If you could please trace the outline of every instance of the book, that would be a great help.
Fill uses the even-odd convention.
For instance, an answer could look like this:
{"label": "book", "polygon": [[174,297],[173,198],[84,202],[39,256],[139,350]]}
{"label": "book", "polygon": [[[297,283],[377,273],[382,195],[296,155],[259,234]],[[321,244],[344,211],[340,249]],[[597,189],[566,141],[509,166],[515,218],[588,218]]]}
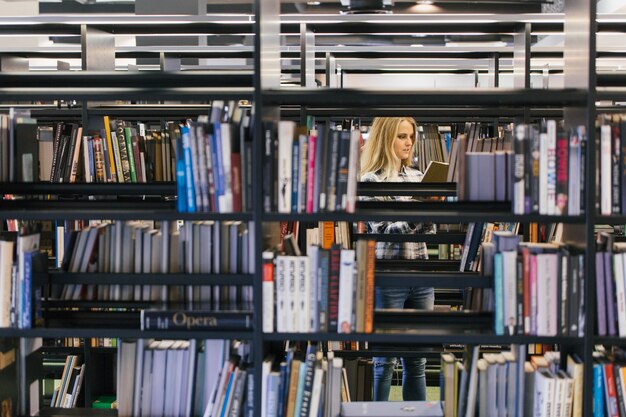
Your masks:
{"label": "book", "polygon": [[186,311],[163,311],[141,310],[141,330],[153,330],[157,329],[164,330],[208,330],[212,329],[229,330],[238,330],[253,329],[252,315],[249,313],[235,312]]}

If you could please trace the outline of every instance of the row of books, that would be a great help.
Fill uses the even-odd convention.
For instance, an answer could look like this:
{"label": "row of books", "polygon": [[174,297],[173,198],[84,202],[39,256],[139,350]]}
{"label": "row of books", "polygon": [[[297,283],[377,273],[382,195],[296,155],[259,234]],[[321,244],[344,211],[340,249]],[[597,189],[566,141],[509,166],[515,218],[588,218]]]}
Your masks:
{"label": "row of books", "polygon": [[484,243],[483,250],[493,255],[492,261],[490,255],[485,255],[485,262],[493,262],[495,308],[494,313],[495,334],[523,334],[541,336],[554,336],[559,335],[584,336],[585,304],[584,300],[586,288],[584,250],[573,245],[562,245],[554,243],[520,243],[520,236],[502,232],[495,232],[493,243]]}
{"label": "row of books", "polygon": [[276,255],[270,251],[263,252],[263,332],[303,332],[372,333],[373,327],[375,249],[375,241],[359,240],[356,244],[356,250],[342,248],[336,244],[332,245],[329,250],[314,246],[307,247],[307,256]]}
{"label": "row of books", "polygon": [[284,361],[275,364],[274,357],[268,357],[262,364],[262,376],[263,380],[261,417],[339,417],[341,401],[349,401],[347,378],[342,358],[335,357],[333,352],[328,352],[325,356],[316,344],[309,344],[305,352],[298,352],[292,349],[287,350]]}
{"label": "row of books", "polygon": [[587,135],[585,126],[567,130],[558,125],[555,120],[549,120],[539,126],[522,124],[515,126],[513,174],[513,191],[512,196],[513,212],[517,214],[538,213],[544,215],[579,215],[585,213],[585,200],[586,190],[585,183],[587,143]]}
{"label": "row of books", "polygon": [[41,319],[41,307],[40,303],[41,295],[40,287],[33,285],[33,273],[45,271],[47,267],[47,254],[39,252],[40,233],[28,235],[19,236],[14,240],[0,240],[0,328],[14,327],[21,328],[29,328]]}
{"label": "row of books", "polygon": [[359,150],[361,142],[361,135],[359,129],[347,130],[332,130],[325,124],[318,125],[316,129],[309,131],[305,128],[296,128],[294,121],[280,121],[278,126],[270,125],[265,126],[264,181],[263,185],[264,209],[269,212],[294,213],[332,212],[339,211],[354,212],[356,200],[356,186],[359,176]]}
{"label": "row of books", "polygon": [[439,126],[431,124],[417,126],[417,136],[414,148],[414,167],[424,173],[427,169],[429,161],[449,162],[449,152],[451,144],[451,135],[449,126]]}
{"label": "row of books", "polygon": [[78,348],[87,345],[91,347],[117,347],[117,339],[113,338],[84,338],[66,337],[68,338],[46,339],[45,340],[44,346],[49,347],[73,347]]}
{"label": "row of books", "polygon": [[460,200],[479,201],[511,201],[511,183],[512,177],[510,173],[512,169],[511,153],[512,149],[512,135],[509,129],[500,130],[497,137],[484,136],[485,126],[478,123],[466,123],[463,133],[459,133],[455,140],[451,140],[449,159],[449,165],[447,182],[457,182],[457,194]]}
{"label": "row of books", "polygon": [[560,363],[560,352],[548,352],[543,356],[531,356],[530,361],[526,361],[526,346],[518,346],[512,345],[511,350],[498,353],[481,353],[478,346],[466,352],[462,361],[458,361],[453,353],[442,353],[441,358],[442,379],[441,394],[444,401],[444,417],[475,417],[517,416],[550,417],[554,416],[573,417],[582,417],[583,364],[577,356],[568,354],[566,363]]}
{"label": "row of books", "polygon": [[141,122],[133,123],[103,116],[104,129],[100,131],[86,131],[80,124],[59,122],[51,128],[45,127],[38,127],[40,178],[54,182],[76,182],[99,183],[106,182],[129,183],[142,183],[160,181],[173,181],[174,177],[172,168],[173,150],[175,145],[180,139],[180,129],[176,122],[167,122],[162,125],[147,125]]}
{"label": "row of books", "polygon": [[15,181],[26,182],[38,181],[38,168],[39,154],[36,139],[36,121],[30,117],[30,112],[17,110],[13,108],[9,108],[9,114],[0,114],[0,182],[11,182]]}
{"label": "row of books", "polygon": [[230,341],[216,340],[206,340],[202,342],[194,340],[148,340],[140,339],[136,341],[122,341],[118,350],[117,398],[118,404],[118,416],[123,417],[137,417],[141,416],[160,417],[189,417],[193,416],[218,417],[253,416],[252,391],[253,374],[247,367],[250,349],[247,344],[241,343],[231,345]]}
{"label": "row of books", "polygon": [[494,232],[499,231],[508,231],[517,234],[519,227],[519,223],[509,222],[479,223],[468,223],[465,240],[460,259],[460,272],[467,271],[476,272],[480,271],[485,275],[493,275],[490,273],[484,273],[485,264],[481,261],[480,252],[483,243],[491,242]]}
{"label": "row of books", "polygon": [[79,365],[79,357],[76,355],[68,355],[66,359],[62,375],[60,387],[55,388],[51,402],[51,407],[64,408],[74,408],[76,404],[81,388],[84,374],[85,366],[84,364]]}
{"label": "row of books", "polygon": [[614,115],[601,115],[598,119],[599,131],[597,135],[599,139],[599,155],[598,174],[599,186],[597,190],[600,204],[599,210],[601,215],[622,214],[626,213],[626,182],[625,178],[626,170],[626,129],[626,115],[622,114],[616,114]]}
{"label": "row of books", "polygon": [[596,253],[596,289],[598,336],[615,336],[626,337],[626,253],[622,252],[626,249],[625,243],[613,242],[612,236],[602,233],[599,237],[599,249]]}
{"label": "row of books", "polygon": [[[96,222],[78,231],[59,232],[58,236],[66,241],[61,270],[69,272],[135,273],[237,274],[254,273],[254,227],[247,222],[235,221],[199,221],[177,222],[161,221],[158,228],[152,221]],[[252,302],[252,290],[247,286],[190,286],[186,289],[180,286],[118,285],[92,285],[68,284],[57,296],[62,299],[166,301],[175,304],[184,304],[191,308],[211,309],[230,308],[248,308]]]}
{"label": "row of books", "polygon": [[232,102],[227,103],[214,101],[210,117],[202,116],[195,121],[189,121],[180,128],[182,140],[176,144],[176,158],[175,167],[178,199],[177,204],[178,212],[239,212],[252,210],[252,140],[250,115]]}
{"label": "row of books", "polygon": [[619,417],[626,416],[626,353],[620,348],[615,348],[610,351],[606,351],[602,346],[598,346],[596,351],[593,354],[594,361],[593,368],[593,416],[602,416]]}

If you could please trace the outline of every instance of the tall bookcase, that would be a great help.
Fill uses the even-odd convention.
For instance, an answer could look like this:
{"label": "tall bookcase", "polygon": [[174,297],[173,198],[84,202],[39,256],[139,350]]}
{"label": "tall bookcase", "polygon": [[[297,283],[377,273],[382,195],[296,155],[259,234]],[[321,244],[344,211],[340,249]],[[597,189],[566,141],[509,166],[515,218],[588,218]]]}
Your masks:
{"label": "tall bookcase", "polygon": [[[139,204],[104,201],[73,202],[3,201],[0,210],[1,219],[43,220],[62,219],[241,220],[254,221],[256,273],[236,277],[235,284],[253,284],[255,305],[254,332],[173,332],[107,328],[64,328],[0,329],[0,338],[30,338],[37,337],[206,338],[245,339],[252,340],[254,365],[254,405],[261,412],[261,361],[275,341],[366,341],[387,344],[499,344],[544,343],[561,345],[564,352],[576,352],[585,362],[584,415],[592,415],[592,354],[595,343],[622,344],[623,339],[595,337],[594,247],[594,224],[599,223],[626,223],[624,216],[600,217],[595,211],[595,147],[588,147],[586,179],[586,215],[578,216],[513,215],[509,203],[422,203],[412,210],[400,211],[391,203],[359,202],[356,213],[279,214],[263,211],[263,141],[255,140],[253,156],[254,180],[252,213],[177,213],[173,202]],[[586,329],[584,337],[497,336],[491,332],[433,330],[420,332],[357,334],[263,334],[262,329],[261,253],[263,249],[263,224],[273,221],[366,221],[370,220],[396,220],[446,222],[494,221],[564,223],[580,229],[582,242],[586,247]],[[293,33],[344,31],[370,33],[391,28],[406,33],[464,31],[513,32],[517,38],[528,39],[534,23],[527,23],[522,16],[492,16],[486,20],[455,21],[451,19],[417,16],[404,22],[396,16],[324,16],[304,24],[289,17],[281,21],[279,0],[256,0],[253,19],[244,16],[222,24],[214,17],[159,17],[158,22],[149,17],[116,17],[114,22],[76,17],[1,18],[0,30],[7,33],[19,29],[31,33],[60,33],[85,36],[87,48],[93,33],[226,33],[254,32],[254,47],[233,52],[231,56],[253,57],[252,73],[199,72],[93,73],[100,68],[87,62],[87,50],[82,50],[86,72],[30,73],[0,73],[0,93],[5,101],[48,100],[175,100],[248,99],[255,103],[255,138],[263,137],[262,121],[278,122],[282,106],[297,106],[296,114],[338,115],[427,113],[427,117],[479,115],[495,118],[508,116],[522,121],[532,115],[563,114],[567,125],[587,124],[590,144],[594,145],[596,99],[624,100],[624,93],[609,89],[597,90],[595,84],[613,86],[624,78],[595,77],[595,32],[616,26],[596,21],[596,2],[592,0],[567,0],[564,17],[536,25],[565,33],[566,42],[563,50],[565,89],[529,89],[530,44],[528,40],[515,50],[515,89],[500,88],[461,90],[369,91],[336,88],[337,70],[327,56],[328,88],[280,88],[281,32]],[[115,184],[38,184],[0,184],[0,193],[57,194],[88,194],[97,188],[97,194],[126,195],[174,195],[174,184],[123,185]],[[119,284],[128,282],[164,285],[193,279],[193,284],[233,284],[233,276],[179,276],[163,274],[129,275],[89,275],[51,274],[50,282]],[[419,274],[398,273],[375,276],[389,285],[406,286],[478,287],[492,285],[488,279],[461,273]],[[193,116],[204,111],[200,107],[146,106],[95,110],[83,105],[80,111],[41,113],[50,117],[77,117],[87,125],[90,118],[100,113],[147,117]],[[419,187],[407,189],[362,185],[358,193],[420,193]],[[302,56],[303,85],[310,85],[311,62]],[[450,53],[438,52],[418,53],[414,56],[450,57]],[[207,49],[190,53],[198,57],[220,54]],[[303,42],[303,51],[311,47],[315,57],[314,44]],[[116,53],[104,48],[110,59]],[[55,53],[37,50],[33,55]],[[152,52],[135,52],[139,56]]]}

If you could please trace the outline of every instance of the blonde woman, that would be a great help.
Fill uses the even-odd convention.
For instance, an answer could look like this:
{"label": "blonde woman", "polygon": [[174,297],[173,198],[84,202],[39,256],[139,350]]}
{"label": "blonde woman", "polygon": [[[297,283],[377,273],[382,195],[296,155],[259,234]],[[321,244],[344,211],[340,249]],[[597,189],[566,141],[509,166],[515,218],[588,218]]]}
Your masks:
{"label": "blonde woman", "polygon": [[[423,176],[421,172],[411,167],[410,163],[416,136],[416,124],[412,118],[402,117],[380,117],[374,119],[368,139],[363,149],[361,159],[361,182],[420,182]],[[375,308],[403,308],[433,310],[434,302],[434,288],[413,287],[405,288],[375,288]],[[403,368],[402,395],[404,401],[422,401],[426,399],[425,358],[402,358]],[[426,244],[422,242],[410,242],[396,243],[378,241],[376,247],[376,258],[381,259],[424,259],[428,258]],[[398,358],[388,357],[374,357],[373,361],[374,365],[374,401],[388,401],[394,365]],[[380,221],[367,223],[367,233],[435,233],[433,224],[420,223]],[[400,196],[392,197],[374,197],[369,199],[383,201],[410,201],[412,197]]]}

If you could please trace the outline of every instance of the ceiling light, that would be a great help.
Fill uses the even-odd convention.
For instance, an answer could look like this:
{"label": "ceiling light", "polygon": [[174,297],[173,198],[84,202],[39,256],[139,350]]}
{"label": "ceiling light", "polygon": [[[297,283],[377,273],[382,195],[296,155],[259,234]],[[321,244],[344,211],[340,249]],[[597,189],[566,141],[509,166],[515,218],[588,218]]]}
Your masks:
{"label": "ceiling light", "polygon": [[322,3],[319,1],[307,1],[307,5],[312,6],[318,6]]}
{"label": "ceiling light", "polygon": [[434,1],[432,0],[417,0],[416,3],[422,5],[433,5],[434,3]]}

